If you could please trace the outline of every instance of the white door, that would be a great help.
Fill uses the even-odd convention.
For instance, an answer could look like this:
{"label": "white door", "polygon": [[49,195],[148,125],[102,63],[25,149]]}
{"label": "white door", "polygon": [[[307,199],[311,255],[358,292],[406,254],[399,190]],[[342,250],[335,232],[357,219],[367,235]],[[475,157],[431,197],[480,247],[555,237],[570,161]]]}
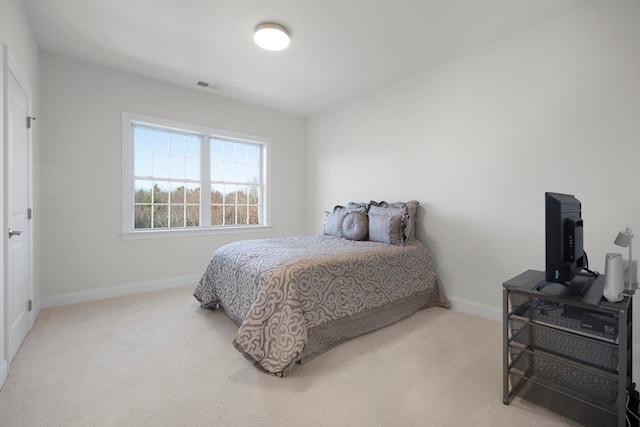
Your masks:
{"label": "white door", "polygon": [[9,64],[7,80],[7,125],[8,135],[6,151],[7,166],[6,177],[7,229],[3,230],[5,236],[7,260],[6,268],[8,292],[7,296],[8,334],[8,361],[11,362],[31,327],[30,301],[31,287],[30,267],[29,204],[30,199],[29,170],[30,165],[29,144],[29,128],[28,130],[30,90],[17,74],[9,55],[4,55]]}

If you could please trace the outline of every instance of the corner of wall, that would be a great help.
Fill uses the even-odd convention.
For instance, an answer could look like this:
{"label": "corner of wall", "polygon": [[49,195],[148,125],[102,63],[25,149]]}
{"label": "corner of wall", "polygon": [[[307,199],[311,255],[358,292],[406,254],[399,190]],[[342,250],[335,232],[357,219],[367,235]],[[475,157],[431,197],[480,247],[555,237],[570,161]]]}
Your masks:
{"label": "corner of wall", "polygon": [[475,315],[494,321],[502,322],[502,311],[495,307],[483,304],[463,298],[452,296],[447,296],[451,304],[451,309],[468,314]]}
{"label": "corner of wall", "polygon": [[8,377],[8,365],[6,361],[7,360],[4,360],[0,361],[0,390],[2,389]]}

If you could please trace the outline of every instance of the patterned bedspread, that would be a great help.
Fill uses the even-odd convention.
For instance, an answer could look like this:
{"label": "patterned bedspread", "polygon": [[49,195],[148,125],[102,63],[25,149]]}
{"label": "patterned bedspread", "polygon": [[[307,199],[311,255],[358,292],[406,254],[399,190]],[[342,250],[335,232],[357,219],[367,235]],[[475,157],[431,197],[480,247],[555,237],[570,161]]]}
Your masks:
{"label": "patterned bedspread", "polygon": [[413,310],[434,305],[448,306],[447,298],[432,270],[431,251],[417,240],[402,246],[366,241],[352,241],[331,236],[324,235],[242,241],[226,245],[215,252],[194,293],[203,308],[215,308],[218,304],[240,327],[233,341],[234,346],[259,369],[272,374],[282,376],[300,360],[309,339],[308,332],[345,319],[361,317],[369,311],[375,312],[392,303],[412,300],[416,294],[421,296],[420,305]]}

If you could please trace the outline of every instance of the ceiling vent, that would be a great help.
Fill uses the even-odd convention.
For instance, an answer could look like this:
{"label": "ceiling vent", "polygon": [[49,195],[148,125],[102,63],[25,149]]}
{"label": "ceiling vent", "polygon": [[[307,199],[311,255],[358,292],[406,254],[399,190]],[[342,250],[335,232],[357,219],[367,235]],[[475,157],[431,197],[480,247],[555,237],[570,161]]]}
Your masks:
{"label": "ceiling vent", "polygon": [[219,90],[220,88],[220,86],[219,86],[202,81],[198,81],[197,80],[196,85],[201,87],[215,90]]}

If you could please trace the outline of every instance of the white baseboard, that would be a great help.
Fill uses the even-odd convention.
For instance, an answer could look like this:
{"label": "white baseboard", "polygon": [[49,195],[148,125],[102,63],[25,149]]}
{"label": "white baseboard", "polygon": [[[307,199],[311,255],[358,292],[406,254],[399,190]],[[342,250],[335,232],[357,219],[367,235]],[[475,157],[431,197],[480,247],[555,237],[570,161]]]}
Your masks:
{"label": "white baseboard", "polygon": [[37,310],[60,306],[101,300],[111,298],[131,295],[160,290],[192,285],[195,287],[201,276],[199,275],[186,276],[148,281],[105,288],[99,288],[90,290],[50,296],[45,296],[37,307]]}
{"label": "white baseboard", "polygon": [[453,296],[448,296],[452,309],[458,311],[469,314],[476,315],[495,321],[502,322],[502,309],[486,305],[473,301]]}
{"label": "white baseboard", "polygon": [[0,360],[0,391],[8,378],[8,365],[6,360],[2,360],[1,362]]}

